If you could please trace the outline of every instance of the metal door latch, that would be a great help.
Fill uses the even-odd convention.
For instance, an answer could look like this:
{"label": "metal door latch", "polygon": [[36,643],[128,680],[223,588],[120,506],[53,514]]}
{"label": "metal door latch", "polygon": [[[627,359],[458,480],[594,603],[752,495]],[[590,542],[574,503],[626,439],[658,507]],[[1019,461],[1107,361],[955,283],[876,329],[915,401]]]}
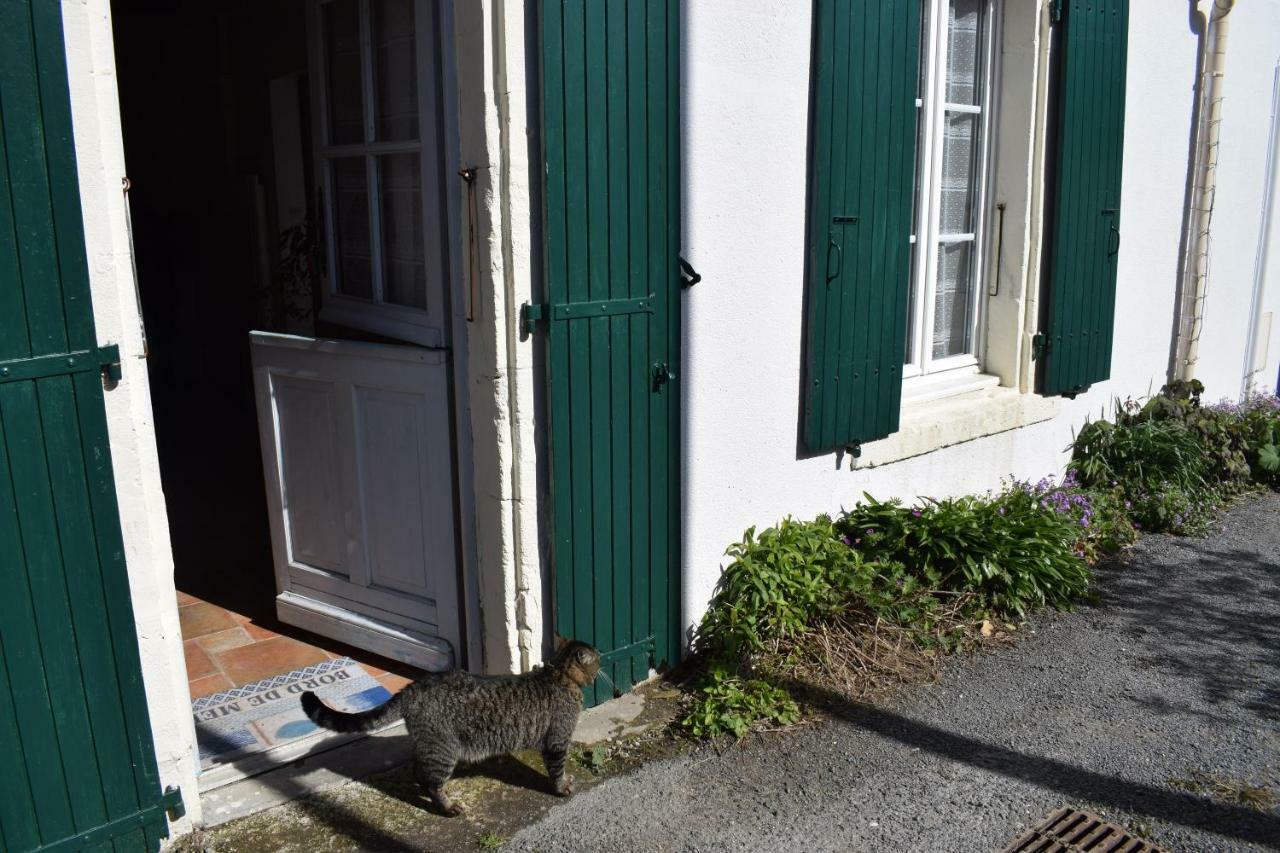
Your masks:
{"label": "metal door latch", "polygon": [[675,374],[670,369],[669,365],[663,361],[659,363],[654,363],[652,369],[652,390],[656,392],[661,390],[661,388],[674,378]]}

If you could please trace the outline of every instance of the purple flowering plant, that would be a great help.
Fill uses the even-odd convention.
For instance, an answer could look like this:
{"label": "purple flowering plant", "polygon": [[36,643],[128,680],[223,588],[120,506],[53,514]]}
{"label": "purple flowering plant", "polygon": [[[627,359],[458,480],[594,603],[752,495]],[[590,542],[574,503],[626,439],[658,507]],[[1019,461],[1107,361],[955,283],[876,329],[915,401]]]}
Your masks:
{"label": "purple flowering plant", "polygon": [[1060,481],[1052,474],[1035,482],[1010,479],[1004,491],[1025,495],[1043,509],[1068,519],[1075,526],[1076,540],[1073,546],[1074,553],[1091,563],[1106,555],[1115,553],[1136,539],[1136,532],[1128,514],[1128,505],[1116,482],[1103,489],[1086,489],[1080,482],[1078,473],[1070,468]]}

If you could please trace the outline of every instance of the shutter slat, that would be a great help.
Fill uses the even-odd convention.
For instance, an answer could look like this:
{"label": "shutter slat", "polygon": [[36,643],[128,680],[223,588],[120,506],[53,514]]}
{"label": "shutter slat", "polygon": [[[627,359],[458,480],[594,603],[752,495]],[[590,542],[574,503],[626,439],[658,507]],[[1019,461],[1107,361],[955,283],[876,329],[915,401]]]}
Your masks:
{"label": "shutter slat", "polygon": [[[852,249],[843,233],[844,229],[854,229],[856,225],[835,223],[835,218],[852,213],[848,176],[854,164],[850,157],[851,124],[857,112],[856,79],[853,73],[854,55],[850,39],[854,18],[848,4],[842,4],[836,13],[834,45],[835,71],[833,81],[831,123],[837,131],[832,134],[828,172],[830,176],[830,213],[825,224],[829,248],[834,241],[841,256],[839,263],[843,267],[843,253]],[[839,430],[843,435],[848,433],[848,419],[838,417],[841,411],[837,402],[841,386],[849,384],[849,377],[841,359],[844,339],[848,326],[842,324],[846,310],[846,296],[851,289],[848,284],[850,276],[842,275],[826,283],[825,333],[823,343],[823,379],[832,389],[833,404],[822,408],[822,442],[830,444]]]}
{"label": "shutter slat", "polygon": [[[859,318],[868,316],[869,304],[865,289],[858,286],[859,268],[855,265],[839,280],[842,296],[840,315],[841,381],[837,390],[836,406],[841,416],[840,435],[859,434],[866,430],[866,407],[854,404],[862,398],[866,372],[863,365],[868,351],[866,334],[857,334]],[[845,132],[848,139],[848,169],[845,182],[848,213],[855,215],[864,208],[863,193],[872,176],[863,152],[863,141],[868,129],[864,122],[868,90],[865,82],[875,60],[874,53],[857,51],[847,58],[852,85],[846,117]],[[860,221],[841,226],[848,231],[843,245],[852,258],[864,252],[865,241]],[[867,16],[850,13],[850,44],[864,45],[867,38]]]}
{"label": "shutter slat", "polygon": [[810,206],[806,328],[804,440],[811,452],[827,451],[883,437],[897,428],[905,341],[910,249],[910,213],[915,159],[916,83],[919,58],[919,9],[917,0],[816,0],[815,13]]}
{"label": "shutter slat", "polygon": [[1056,144],[1048,268],[1048,295],[1042,321],[1048,343],[1040,369],[1041,394],[1072,396],[1109,377],[1114,327],[1117,235],[1120,224],[1119,198],[1122,168],[1128,0],[1070,0],[1065,4],[1055,49]]}

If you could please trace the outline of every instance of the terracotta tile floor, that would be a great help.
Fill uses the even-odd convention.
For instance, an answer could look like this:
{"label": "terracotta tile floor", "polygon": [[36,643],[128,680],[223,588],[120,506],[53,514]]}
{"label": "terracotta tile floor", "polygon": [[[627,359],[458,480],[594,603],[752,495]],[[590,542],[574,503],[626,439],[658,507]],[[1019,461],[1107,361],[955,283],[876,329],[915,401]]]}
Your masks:
{"label": "terracotta tile floor", "polygon": [[346,656],[356,661],[373,677],[393,693],[414,678],[414,669],[369,653],[286,626],[274,620],[260,620],[227,609],[180,591],[177,595],[191,699],[218,692],[329,659]]}

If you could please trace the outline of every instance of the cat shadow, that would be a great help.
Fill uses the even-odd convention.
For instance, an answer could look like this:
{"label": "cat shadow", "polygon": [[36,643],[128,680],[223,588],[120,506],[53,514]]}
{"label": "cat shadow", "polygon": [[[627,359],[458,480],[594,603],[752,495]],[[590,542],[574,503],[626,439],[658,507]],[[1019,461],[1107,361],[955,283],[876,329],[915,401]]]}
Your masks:
{"label": "cat shadow", "polygon": [[[551,783],[546,775],[512,755],[502,755],[473,764],[461,764],[456,770],[446,788],[453,795],[459,794],[453,787],[460,780],[483,778],[514,788],[522,788],[538,793],[553,796]],[[413,776],[411,762],[394,771],[379,778],[365,780],[382,793],[412,807],[440,816],[446,816],[428,796]],[[463,794],[460,798],[464,803],[470,798]]]}
{"label": "cat shadow", "polygon": [[515,787],[522,787],[539,793],[551,793],[551,784],[547,775],[512,755],[508,754],[490,758],[484,761],[473,764],[461,765],[454,774],[453,779],[473,778],[482,776]]}

